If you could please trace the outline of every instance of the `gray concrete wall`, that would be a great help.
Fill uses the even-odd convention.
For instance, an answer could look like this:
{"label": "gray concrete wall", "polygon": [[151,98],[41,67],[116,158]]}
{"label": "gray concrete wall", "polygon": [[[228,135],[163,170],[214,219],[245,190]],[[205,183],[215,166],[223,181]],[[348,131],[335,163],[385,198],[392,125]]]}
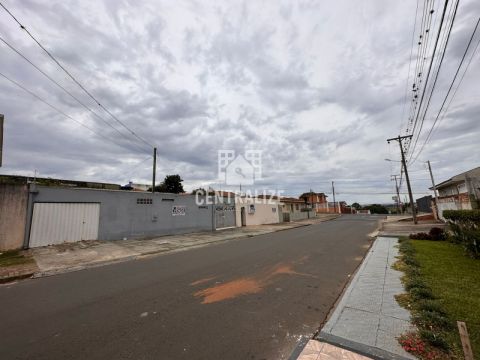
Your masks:
{"label": "gray concrete wall", "polygon": [[27,210],[28,190],[26,185],[20,185],[0,183],[0,251],[18,249],[22,248],[24,239],[26,219]]}
{"label": "gray concrete wall", "polygon": [[[211,205],[197,206],[194,195],[180,195],[160,193],[155,194],[144,192],[67,188],[45,187],[37,186],[31,197],[33,202],[87,202],[100,203],[99,240],[113,240],[127,238],[133,238],[213,230],[213,210]],[[172,216],[172,206],[186,206],[185,216],[180,215]],[[152,199],[152,204],[137,204],[137,199]],[[28,218],[28,223],[31,224],[31,212]]]}
{"label": "gray concrete wall", "polygon": [[296,221],[311,218],[315,218],[316,216],[316,212],[314,211],[300,211],[296,212],[290,213],[290,221]]}

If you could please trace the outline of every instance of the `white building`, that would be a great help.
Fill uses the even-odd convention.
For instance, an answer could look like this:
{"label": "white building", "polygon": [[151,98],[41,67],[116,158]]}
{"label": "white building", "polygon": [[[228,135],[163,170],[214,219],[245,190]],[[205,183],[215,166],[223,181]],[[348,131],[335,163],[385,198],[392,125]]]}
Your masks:
{"label": "white building", "polygon": [[270,224],[278,223],[282,221],[282,204],[278,199],[241,196],[237,195],[235,198],[236,216],[236,225],[237,227],[253,225]]}
{"label": "white building", "polygon": [[[443,210],[467,210],[479,208],[480,194],[480,167],[478,167],[454,176],[451,178],[436,185],[436,188],[438,192],[438,211],[440,218],[444,219],[443,214]],[[433,187],[429,189],[433,191]]]}

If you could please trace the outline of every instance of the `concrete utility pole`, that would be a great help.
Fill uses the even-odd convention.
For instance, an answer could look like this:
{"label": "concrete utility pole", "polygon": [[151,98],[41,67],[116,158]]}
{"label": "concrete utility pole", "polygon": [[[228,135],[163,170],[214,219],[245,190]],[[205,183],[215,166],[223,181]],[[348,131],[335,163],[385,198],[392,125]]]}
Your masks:
{"label": "concrete utility pole", "polygon": [[2,114],[0,114],[0,167],[2,166],[3,150],[3,138],[4,120],[4,115]]}
{"label": "concrete utility pole", "polygon": [[399,136],[395,138],[387,139],[388,144],[389,143],[394,140],[398,142],[400,147],[402,163],[405,174],[409,196],[412,213],[414,224],[418,224],[417,219],[415,211],[415,205],[414,205],[410,182],[407,168],[406,163],[404,151],[402,144],[402,140],[408,138],[412,138],[412,135],[403,136]]}
{"label": "concrete utility pole", "polygon": [[431,179],[433,189],[434,193],[435,203],[435,214],[437,219],[439,218],[438,205],[438,194],[434,180],[433,174],[432,172],[431,165],[429,160],[427,160],[428,167]]}
{"label": "concrete utility pole", "polygon": [[[334,207],[333,205],[334,211],[335,213],[336,211],[336,207],[335,194],[334,181],[332,181],[332,187],[333,199]],[[328,206],[328,201],[327,204]]]}
{"label": "concrete utility pole", "polygon": [[[400,215],[402,213],[400,204],[401,198],[400,200],[399,189],[397,180],[397,176],[399,175],[392,175],[390,176],[394,178],[395,182],[395,183],[397,198],[396,196],[397,210]],[[390,179],[393,180],[392,178]]]}
{"label": "concrete utility pole", "polygon": [[156,146],[153,150],[153,168],[152,185],[152,193],[156,192],[155,191],[156,175],[156,161],[157,153],[157,149]]}

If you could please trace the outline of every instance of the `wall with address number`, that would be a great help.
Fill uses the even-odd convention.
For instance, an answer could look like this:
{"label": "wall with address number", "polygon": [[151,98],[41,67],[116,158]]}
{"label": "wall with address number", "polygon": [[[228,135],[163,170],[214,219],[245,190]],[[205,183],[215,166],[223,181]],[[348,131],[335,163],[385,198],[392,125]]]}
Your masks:
{"label": "wall with address number", "polygon": [[120,240],[126,238],[138,238],[171,234],[177,234],[201,231],[210,231],[214,229],[212,205],[197,205],[193,195],[179,195],[173,194],[115,190],[107,190],[36,186],[30,190],[28,204],[25,243],[28,247],[29,239],[29,230],[32,220],[34,203],[60,203],[67,204],[96,203],[100,205],[98,228],[98,240]]}

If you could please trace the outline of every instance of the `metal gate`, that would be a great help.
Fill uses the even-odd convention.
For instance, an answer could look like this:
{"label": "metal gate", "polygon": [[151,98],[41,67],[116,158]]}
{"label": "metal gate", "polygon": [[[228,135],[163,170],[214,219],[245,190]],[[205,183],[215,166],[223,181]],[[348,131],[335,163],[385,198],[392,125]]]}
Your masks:
{"label": "metal gate", "polygon": [[29,247],[37,247],[66,242],[73,242],[83,240],[96,240],[98,236],[100,204],[96,203],[35,203],[34,206],[30,234]]}
{"label": "metal gate", "polygon": [[236,221],[235,206],[231,205],[215,205],[215,228],[218,229],[231,227],[235,227]]}

